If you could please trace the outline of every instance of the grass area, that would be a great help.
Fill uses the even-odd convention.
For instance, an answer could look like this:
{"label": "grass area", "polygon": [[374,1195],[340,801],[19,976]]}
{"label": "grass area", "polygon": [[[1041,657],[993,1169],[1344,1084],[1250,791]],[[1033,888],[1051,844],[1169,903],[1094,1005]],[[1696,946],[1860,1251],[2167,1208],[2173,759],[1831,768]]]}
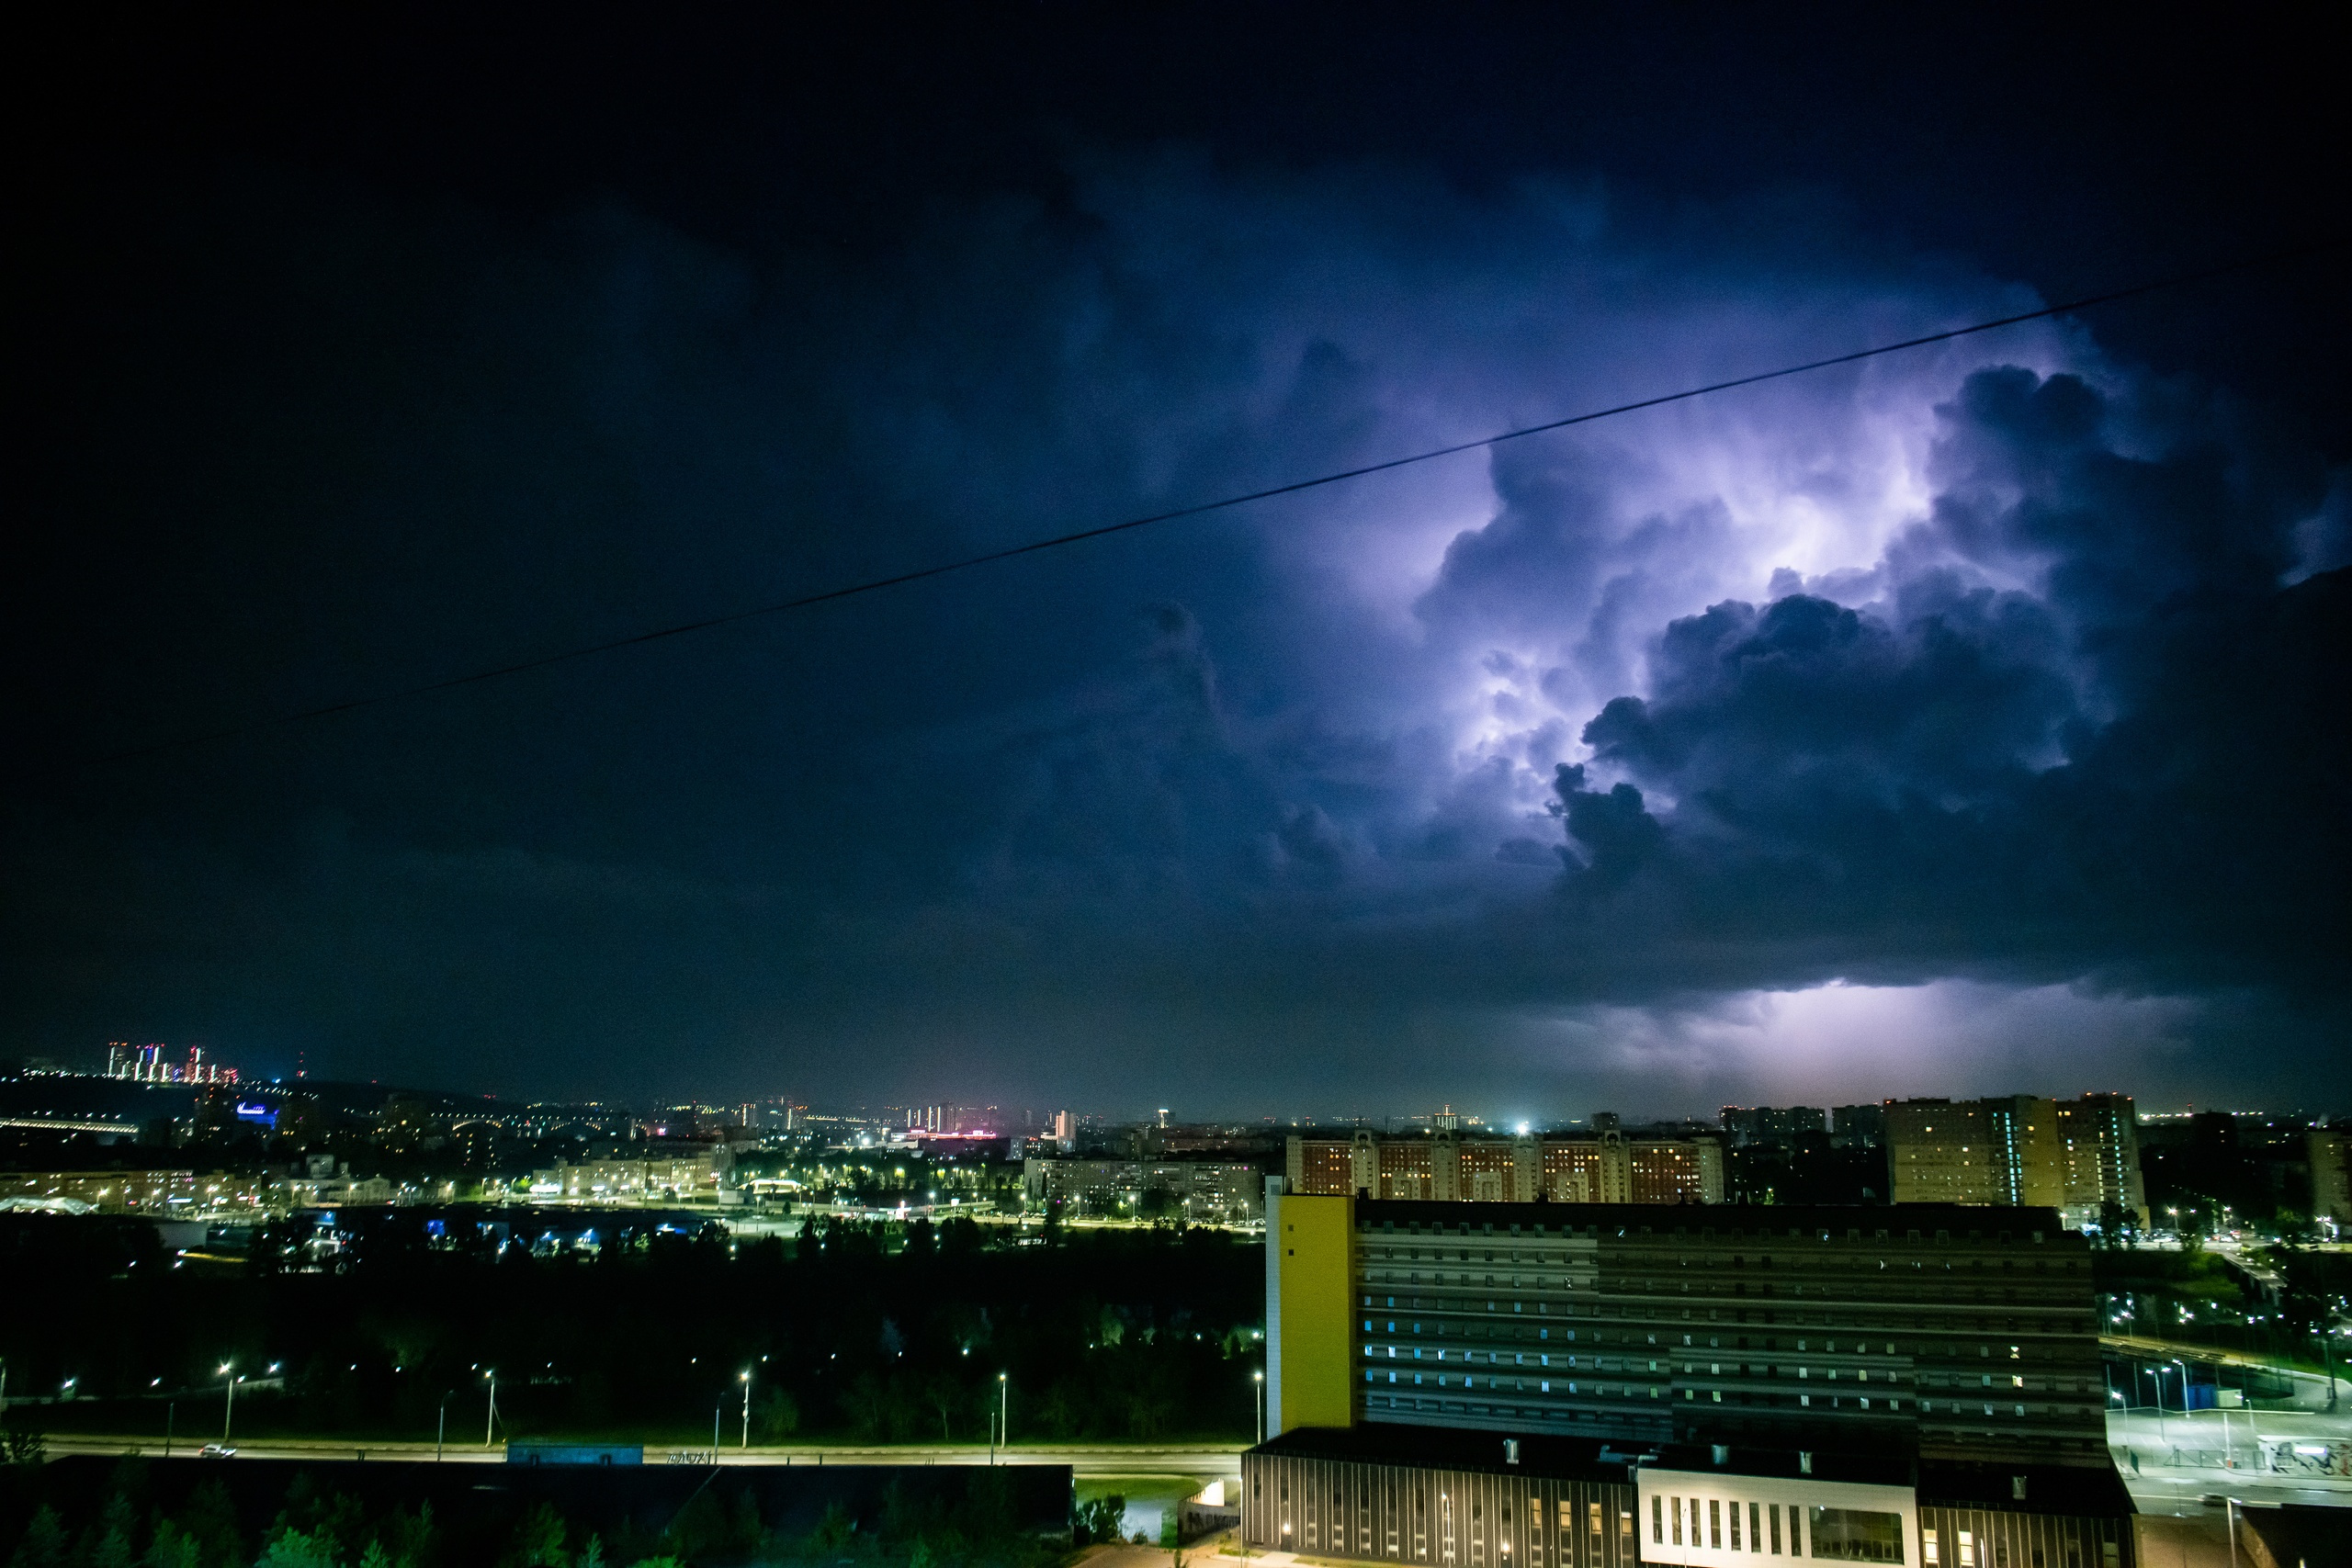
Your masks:
{"label": "grass area", "polygon": [[1160,1542],[1162,1518],[1219,1474],[1214,1470],[1206,1473],[1182,1474],[1162,1472],[1142,1472],[1131,1475],[1086,1475],[1074,1480],[1075,1499],[1081,1506],[1113,1495],[1124,1497],[1126,1505],[1123,1532],[1128,1539],[1141,1533],[1148,1545]]}

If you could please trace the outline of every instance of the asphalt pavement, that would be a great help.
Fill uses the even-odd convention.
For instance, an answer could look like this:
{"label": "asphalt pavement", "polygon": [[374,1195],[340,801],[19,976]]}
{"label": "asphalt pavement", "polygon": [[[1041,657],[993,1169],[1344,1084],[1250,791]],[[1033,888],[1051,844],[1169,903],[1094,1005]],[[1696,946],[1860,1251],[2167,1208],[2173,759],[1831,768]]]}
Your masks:
{"label": "asphalt pavement", "polygon": [[[790,1445],[686,1449],[646,1448],[645,1463],[736,1464],[927,1465],[988,1463],[992,1456],[987,1445]],[[1133,1475],[1141,1472],[1212,1475],[1239,1473],[1239,1447],[1235,1445],[1016,1445],[993,1455],[998,1462],[1019,1464],[1069,1464],[1078,1475]],[[273,1438],[234,1442],[238,1457],[394,1462],[503,1463],[503,1448],[452,1443],[438,1450],[432,1442],[364,1442]],[[52,1435],[46,1445],[51,1454],[130,1454],[166,1458],[164,1445],[152,1436]],[[205,1438],[174,1442],[168,1458],[198,1459]]]}

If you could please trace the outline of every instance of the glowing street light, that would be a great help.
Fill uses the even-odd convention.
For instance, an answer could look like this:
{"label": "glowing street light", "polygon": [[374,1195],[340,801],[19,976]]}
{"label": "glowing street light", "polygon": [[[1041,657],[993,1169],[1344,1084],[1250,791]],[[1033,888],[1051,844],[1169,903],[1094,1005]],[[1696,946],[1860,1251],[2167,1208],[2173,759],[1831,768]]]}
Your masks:
{"label": "glowing street light", "polygon": [[740,1374],[740,1380],[742,1384],[742,1433],[741,1448],[748,1451],[748,1433],[752,1397],[752,1372],[747,1370]]}
{"label": "glowing street light", "polygon": [[1257,1430],[1257,1442],[1261,1446],[1266,1440],[1266,1426],[1264,1399],[1265,1390],[1265,1376],[1262,1371],[1252,1372],[1255,1394]]}
{"label": "glowing street light", "polygon": [[483,1375],[488,1384],[488,1404],[486,1418],[484,1449],[489,1449],[492,1444],[496,1417],[496,1380],[494,1369],[484,1371]]}
{"label": "glowing street light", "polygon": [[232,1373],[232,1363],[222,1363],[218,1371],[224,1379],[226,1390],[224,1404],[224,1421],[221,1443],[224,1448],[230,1443],[233,1416],[233,1397],[235,1386],[244,1379]]}

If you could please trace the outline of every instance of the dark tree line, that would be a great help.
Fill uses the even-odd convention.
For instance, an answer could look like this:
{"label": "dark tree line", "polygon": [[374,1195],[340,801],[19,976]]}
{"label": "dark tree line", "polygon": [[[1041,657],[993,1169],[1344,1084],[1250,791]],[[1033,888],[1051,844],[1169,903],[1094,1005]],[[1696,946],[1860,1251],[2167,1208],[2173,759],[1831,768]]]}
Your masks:
{"label": "dark tree line", "polygon": [[1085,1530],[1081,1520],[1042,1529],[1018,1506],[1012,1472],[984,1468],[894,1480],[861,1506],[839,1497],[797,1512],[718,1472],[677,1501],[650,1509],[571,1508],[548,1499],[516,1495],[437,1512],[430,1496],[413,1499],[400,1484],[347,1490],[304,1469],[268,1483],[257,1518],[254,1488],[211,1474],[190,1487],[135,1459],[115,1462],[102,1487],[75,1484],[90,1476],[57,1473],[103,1461],[0,1465],[0,1559],[11,1568],[668,1568],[722,1563],[847,1563],[892,1568],[1049,1568]]}
{"label": "dark tree line", "polygon": [[817,1220],[799,1239],[729,1242],[721,1231],[608,1237],[601,1254],[543,1257],[477,1239],[444,1246],[403,1210],[368,1215],[345,1250],[316,1264],[290,1232],[258,1235],[243,1266],[176,1267],[143,1224],[37,1215],[0,1221],[0,1339],[16,1396],[58,1391],[72,1378],[76,1398],[33,1412],[51,1428],[162,1434],[171,1402],[183,1437],[219,1432],[225,1363],[264,1386],[238,1393],[238,1429],[431,1439],[447,1407],[451,1438],[481,1442],[493,1371],[504,1436],[577,1434],[707,1446],[715,1414],[725,1442],[740,1442],[748,1386],[753,1442],[805,1438],[984,1442],[996,1410],[1008,1411],[1012,1440],[1243,1436],[1251,1430],[1263,1278],[1258,1246],[1202,1230],[1056,1233],[1050,1246],[997,1247],[969,1221],[899,1228]]}

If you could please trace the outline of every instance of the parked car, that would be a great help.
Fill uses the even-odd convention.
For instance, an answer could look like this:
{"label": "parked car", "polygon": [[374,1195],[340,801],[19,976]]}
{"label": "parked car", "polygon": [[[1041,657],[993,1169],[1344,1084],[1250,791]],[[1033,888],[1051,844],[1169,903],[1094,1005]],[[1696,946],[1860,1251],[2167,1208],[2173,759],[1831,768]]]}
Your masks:
{"label": "parked car", "polygon": [[206,1443],[199,1451],[199,1457],[209,1459],[223,1459],[234,1457],[238,1450],[233,1447],[216,1442]]}

